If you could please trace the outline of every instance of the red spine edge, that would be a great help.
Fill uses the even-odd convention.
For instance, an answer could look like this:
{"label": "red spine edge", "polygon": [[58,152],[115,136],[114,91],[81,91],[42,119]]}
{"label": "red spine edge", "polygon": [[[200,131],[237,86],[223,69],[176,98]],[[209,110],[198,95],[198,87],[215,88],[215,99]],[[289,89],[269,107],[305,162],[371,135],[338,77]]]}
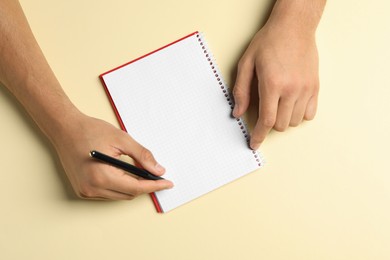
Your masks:
{"label": "red spine edge", "polygon": [[122,130],[127,132],[126,127],[125,127],[123,122],[121,118],[110,93],[105,83],[103,78],[103,74],[99,76],[102,83],[106,93],[109,99],[111,105],[114,111],[119,124]]}
{"label": "red spine edge", "polygon": [[[99,75],[99,77],[102,83],[111,105],[114,111],[121,128],[123,130],[127,132],[126,128],[121,118],[116,106],[108,89],[106,85],[103,76],[110,73],[127,65],[137,61],[150,55],[170,46],[176,43],[194,35],[198,33],[198,31],[196,31],[192,33],[179,39],[164,46],[144,55],[129,62],[119,66],[106,72]],[[150,193],[151,198],[153,202],[158,213],[163,213],[163,211],[161,207],[157,197],[156,197],[155,193]]]}
{"label": "red spine edge", "polygon": [[163,213],[163,211],[157,197],[156,197],[155,193],[150,193],[150,196],[153,202],[158,213]]}

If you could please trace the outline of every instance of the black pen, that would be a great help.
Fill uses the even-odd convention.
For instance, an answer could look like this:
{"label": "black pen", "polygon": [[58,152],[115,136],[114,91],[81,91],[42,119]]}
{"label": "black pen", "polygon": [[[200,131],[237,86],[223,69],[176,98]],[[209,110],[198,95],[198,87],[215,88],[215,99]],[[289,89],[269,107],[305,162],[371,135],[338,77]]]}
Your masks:
{"label": "black pen", "polygon": [[91,157],[101,161],[115,167],[119,168],[135,175],[143,178],[149,180],[163,180],[164,178],[155,175],[146,170],[142,169],[139,168],[135,166],[125,162],[109,156],[94,150],[89,152]]}

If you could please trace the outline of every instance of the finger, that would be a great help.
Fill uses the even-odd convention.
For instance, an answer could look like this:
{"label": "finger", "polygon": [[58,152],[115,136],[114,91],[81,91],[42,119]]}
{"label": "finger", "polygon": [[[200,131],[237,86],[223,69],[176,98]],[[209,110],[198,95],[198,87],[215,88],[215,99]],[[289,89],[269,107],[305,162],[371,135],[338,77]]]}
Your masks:
{"label": "finger", "polygon": [[287,98],[280,98],[278,106],[276,122],[275,121],[274,129],[278,131],[284,131],[288,128],[293,112],[295,103],[295,99]]}
{"label": "finger", "polygon": [[155,181],[151,180],[138,180],[138,192],[142,194],[146,193],[150,193],[173,188],[173,186],[172,182],[165,180],[159,180]]}
{"label": "finger", "polygon": [[127,194],[111,190],[105,190],[103,189],[96,192],[100,195],[94,199],[112,200],[131,200],[135,198],[135,196],[131,194]]}
{"label": "finger", "polygon": [[309,100],[306,99],[302,100],[298,100],[295,105],[293,111],[289,125],[293,127],[298,126],[303,120],[308,101]]}
{"label": "finger", "polygon": [[[106,178],[100,178],[94,179],[88,184],[83,185],[78,193],[78,196],[85,199],[100,200],[128,200],[134,198],[134,195],[130,194],[125,194],[114,190],[110,190],[106,188],[110,183],[109,178],[104,177]],[[102,183],[104,181],[107,183]],[[103,175],[103,173],[100,174]]]}
{"label": "finger", "polygon": [[307,104],[306,110],[304,114],[304,119],[306,120],[310,120],[314,119],[315,116],[317,111],[318,99],[318,95],[313,95],[309,100]]}
{"label": "finger", "polygon": [[249,59],[243,58],[240,62],[238,66],[237,78],[233,90],[233,94],[235,105],[233,111],[233,116],[238,117],[242,116],[247,109],[249,105],[250,99],[250,90],[251,84],[254,74],[254,62]]}
{"label": "finger", "polygon": [[279,100],[279,96],[274,94],[266,94],[262,93],[264,95],[260,95],[259,117],[253,131],[250,142],[250,147],[255,150],[259,148],[260,144],[264,141],[265,137],[274,126],[275,125],[278,105]]}
{"label": "finger", "polygon": [[125,144],[121,149],[124,154],[128,155],[134,159],[145,169],[156,175],[160,176],[165,173],[165,168],[158,163],[155,159],[152,153],[147,149],[141,145],[128,135],[126,134],[127,136],[125,142],[122,143]]}
{"label": "finger", "polygon": [[137,179],[123,172],[117,172],[111,175],[111,179],[108,184],[108,189],[135,197],[144,193],[149,193],[165,189],[169,189],[173,187],[173,183],[167,180],[157,180],[159,181]]}

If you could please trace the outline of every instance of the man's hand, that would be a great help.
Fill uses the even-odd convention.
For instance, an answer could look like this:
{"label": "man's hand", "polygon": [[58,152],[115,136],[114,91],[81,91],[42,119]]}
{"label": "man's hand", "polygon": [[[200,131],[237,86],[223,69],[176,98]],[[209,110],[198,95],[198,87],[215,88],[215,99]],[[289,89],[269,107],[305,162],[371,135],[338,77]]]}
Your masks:
{"label": "man's hand", "polygon": [[154,174],[161,176],[166,171],[154,158],[151,152],[139,144],[126,133],[101,120],[82,115],[78,115],[69,127],[64,129],[53,138],[53,143],[56,149],[66,173],[76,194],[81,198],[94,199],[110,199],[114,200],[125,199],[132,199],[136,196],[161,190],[170,188],[174,185],[168,180],[145,180],[131,176],[122,170],[95,160],[89,157],[89,151],[95,149],[103,152],[111,156],[118,158],[122,155],[128,155],[138,162],[142,167]]}
{"label": "man's hand", "polygon": [[239,62],[237,79],[233,91],[235,101],[234,116],[239,117],[246,111],[249,105],[251,81],[256,77],[258,81],[259,109],[258,118],[251,137],[250,146],[253,150],[258,148],[272,128],[278,131],[284,131],[290,126],[297,126],[304,120],[312,120],[316,113],[319,88],[318,65],[318,55],[315,40],[315,28],[319,20],[318,7],[322,11],[323,5],[311,6],[317,11],[310,14],[306,24],[304,17],[300,17],[310,8],[301,6],[304,1],[282,1],[278,0],[274,8],[273,13],[265,26],[257,33]]}
{"label": "man's hand", "polygon": [[77,195],[82,198],[105,199],[131,199],[138,195],[173,187],[171,181],[163,180],[154,181],[138,179],[129,175],[123,171],[91,159],[88,151],[95,149],[99,150],[114,157],[118,157],[123,154],[131,156],[144,168],[157,175],[162,175],[165,171],[163,167],[158,164],[151,153],[135,141],[126,133],[103,121],[86,116],[76,108],[64,92],[44,56],[30,29],[19,2],[11,0],[0,0],[0,81],[5,85],[31,116],[42,131],[54,145],[67,175]]}

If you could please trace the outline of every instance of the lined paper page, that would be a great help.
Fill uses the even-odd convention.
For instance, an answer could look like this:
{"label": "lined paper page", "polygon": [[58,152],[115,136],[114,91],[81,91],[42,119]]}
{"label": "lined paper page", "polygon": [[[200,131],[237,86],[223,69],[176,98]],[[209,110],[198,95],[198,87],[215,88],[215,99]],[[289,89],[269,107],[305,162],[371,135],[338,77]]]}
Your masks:
{"label": "lined paper page", "polygon": [[[103,75],[102,78],[110,94],[119,115],[128,133],[141,144],[151,150],[157,161],[167,169],[164,178],[171,180],[175,185],[173,189],[155,192],[163,213],[175,208],[259,168],[262,163],[260,154],[249,149],[246,139],[241,128],[243,122],[235,120],[231,115],[232,111],[219,82],[223,82],[219,72],[213,72],[210,63],[214,66],[214,61],[201,36],[199,41],[196,33],[160,50]],[[210,61],[207,60],[206,54],[209,54]]]}

